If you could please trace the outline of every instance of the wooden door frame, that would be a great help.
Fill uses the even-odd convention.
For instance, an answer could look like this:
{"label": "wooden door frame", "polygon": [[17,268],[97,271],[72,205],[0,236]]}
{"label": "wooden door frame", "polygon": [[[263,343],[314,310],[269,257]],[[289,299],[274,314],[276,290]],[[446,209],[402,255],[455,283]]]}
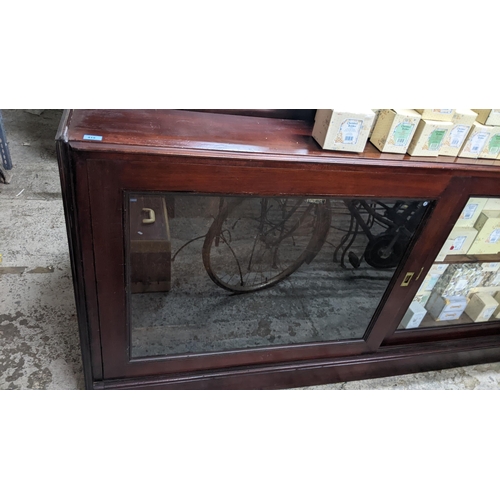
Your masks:
{"label": "wooden door frame", "polygon": [[[388,330],[384,314],[371,321],[370,328],[376,335],[376,341],[372,341],[371,332],[358,340],[340,341],[253,348],[241,350],[147,358],[130,359],[127,313],[119,313],[127,310],[124,242],[125,238],[124,199],[127,192],[153,193],[160,192],[214,194],[277,195],[285,193],[289,195],[334,196],[341,198],[411,198],[428,199],[429,189],[421,174],[409,172],[403,179],[396,179],[390,170],[378,169],[370,176],[362,169],[332,167],[328,169],[303,168],[299,165],[248,163],[237,164],[234,160],[215,164],[208,158],[196,158],[186,163],[185,158],[147,156],[134,159],[129,156],[112,155],[108,159],[90,154],[86,161],[88,176],[94,250],[96,286],[99,307],[101,342],[103,361],[103,378],[137,377],[154,375],[226,369],[237,367],[296,362],[312,359],[334,358],[355,355],[376,350]],[[390,285],[375,314],[383,313],[389,292],[390,301],[399,301],[399,297],[389,291],[407,264],[402,263],[396,271]],[[444,176],[437,176],[437,181],[429,191],[440,192],[446,184]]]}

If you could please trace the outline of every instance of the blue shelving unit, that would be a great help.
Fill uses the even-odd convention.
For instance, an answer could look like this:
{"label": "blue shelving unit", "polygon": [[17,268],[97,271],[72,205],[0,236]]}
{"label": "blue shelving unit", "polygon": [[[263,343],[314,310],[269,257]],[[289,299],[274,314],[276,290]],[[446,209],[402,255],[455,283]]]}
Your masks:
{"label": "blue shelving unit", "polygon": [[0,110],[0,154],[1,160],[0,177],[0,181],[6,183],[10,182],[11,175],[12,163],[9,150],[4,127],[3,122],[2,114]]}

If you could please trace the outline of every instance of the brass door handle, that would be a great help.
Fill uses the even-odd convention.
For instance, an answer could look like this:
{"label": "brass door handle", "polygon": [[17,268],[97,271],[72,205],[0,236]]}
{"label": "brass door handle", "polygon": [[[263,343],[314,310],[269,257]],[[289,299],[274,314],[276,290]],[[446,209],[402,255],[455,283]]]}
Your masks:
{"label": "brass door handle", "polygon": [[155,213],[153,209],[147,208],[143,208],[142,211],[148,213],[148,218],[142,220],[144,221],[141,221],[145,224],[150,224],[155,222]]}
{"label": "brass door handle", "polygon": [[400,287],[404,287],[408,286],[411,280],[415,273],[413,272],[407,272],[401,283]]}

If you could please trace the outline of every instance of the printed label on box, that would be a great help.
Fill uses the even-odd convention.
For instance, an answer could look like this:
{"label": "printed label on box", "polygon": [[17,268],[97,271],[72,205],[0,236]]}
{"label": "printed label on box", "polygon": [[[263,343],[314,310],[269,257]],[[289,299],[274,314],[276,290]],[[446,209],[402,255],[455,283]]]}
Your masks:
{"label": "printed label on box", "polygon": [[483,318],[488,319],[490,318],[496,309],[496,306],[494,307],[487,308],[483,311],[482,316]]}
{"label": "printed label on box", "polygon": [[477,204],[468,204],[465,208],[463,212],[463,216],[461,218],[465,220],[469,220],[472,219],[479,205]]}
{"label": "printed label on box", "polygon": [[488,240],[487,243],[493,243],[491,244],[497,243],[500,239],[500,229],[495,229],[490,235]]}
{"label": "printed label on box", "polygon": [[401,147],[407,146],[411,133],[414,128],[414,124],[406,123],[404,122],[399,124],[395,127],[393,135],[394,137],[394,141],[396,146],[403,146]]}
{"label": "printed label on box", "polygon": [[340,128],[341,133],[342,137],[342,144],[356,144],[361,129],[363,124],[363,120],[358,120],[346,119],[342,124]]}
{"label": "printed label on box", "polygon": [[456,125],[450,132],[450,147],[460,147],[465,139],[470,128],[470,126],[460,125]]}
{"label": "printed label on box", "polygon": [[473,153],[480,153],[484,147],[485,144],[490,134],[488,133],[483,132],[479,132],[475,134],[474,135],[470,141],[470,151]]}
{"label": "printed label on box", "polygon": [[494,155],[499,153],[500,151],[500,134],[496,134],[490,139],[489,146],[489,154],[493,154]]}
{"label": "printed label on box", "polygon": [[456,237],[453,244],[450,248],[450,250],[459,251],[460,251],[467,238],[466,236],[458,236],[460,237]]}
{"label": "printed label on box", "polygon": [[430,151],[435,151],[439,149],[446,133],[446,129],[436,129],[430,134],[428,142],[428,146]]}
{"label": "printed label on box", "polygon": [[486,270],[492,271],[496,271],[500,269],[500,263],[496,262],[492,262],[490,263],[482,263],[482,268]]}
{"label": "printed label on box", "polygon": [[445,313],[440,315],[438,319],[441,320],[451,320],[458,319],[459,316],[458,316],[456,312],[452,312],[448,313]]}
{"label": "printed label on box", "polygon": [[433,112],[437,112],[443,114],[451,114],[453,110],[451,109],[432,109]]}

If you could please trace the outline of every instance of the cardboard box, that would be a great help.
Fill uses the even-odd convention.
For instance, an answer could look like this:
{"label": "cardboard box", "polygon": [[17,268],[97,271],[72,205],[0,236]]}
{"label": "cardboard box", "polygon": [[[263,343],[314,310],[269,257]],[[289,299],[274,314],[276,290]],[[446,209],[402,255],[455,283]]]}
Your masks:
{"label": "cardboard box", "polygon": [[467,137],[471,127],[474,123],[477,113],[468,109],[456,109],[451,120],[453,125],[449,133],[444,140],[438,155],[450,156],[454,157],[458,155],[463,144]]}
{"label": "cardboard box", "polygon": [[472,126],[470,131],[458,155],[459,157],[472,158],[478,158],[491,134],[491,127],[483,125],[476,121]]}
{"label": "cardboard box", "polygon": [[479,231],[474,242],[466,253],[470,255],[487,254],[495,254],[500,252],[500,211],[483,211],[478,218],[474,227]]}
{"label": "cardboard box", "polygon": [[452,122],[436,121],[421,119],[418,125],[414,135],[408,147],[407,153],[413,156],[438,156],[440,148],[450,130],[453,125]]}
{"label": "cardboard box", "polygon": [[481,286],[485,278],[489,273],[485,273],[481,265],[476,263],[472,264],[450,264],[446,271],[443,273],[434,287],[433,291],[443,296],[462,296],[467,297],[471,289],[477,287]]}
{"label": "cardboard box", "polygon": [[426,305],[426,308],[435,321],[446,321],[459,319],[459,318],[467,306],[467,301],[465,297],[461,296],[443,296],[434,291]]}
{"label": "cardboard box", "polygon": [[479,158],[495,159],[499,156],[500,152],[500,126],[492,126],[489,138],[488,138],[482,151],[479,155]]}
{"label": "cardboard box", "polygon": [[488,198],[470,198],[455,225],[455,227],[473,227],[483,209],[485,208]]}
{"label": "cardboard box", "polygon": [[381,110],[379,109],[372,109],[375,115],[370,131],[368,135],[368,138],[370,138],[376,124]]}
{"label": "cardboard box", "polygon": [[443,261],[447,255],[466,255],[473,244],[478,234],[478,230],[474,227],[460,227],[455,226],[450,233],[445,243],[441,249],[435,260],[439,262]]}
{"label": "cardboard box", "polygon": [[421,116],[416,111],[409,109],[384,109],[381,110],[376,124],[370,138],[370,142],[376,146],[380,151],[385,152],[405,154],[412,138],[416,131]]}
{"label": "cardboard box", "polygon": [[416,328],[420,325],[421,322],[424,318],[427,313],[427,311],[420,303],[416,302],[412,302],[409,307],[402,319],[401,324],[405,329]]}
{"label": "cardboard box", "polygon": [[489,320],[499,306],[498,302],[490,295],[486,293],[476,293],[472,295],[470,300],[464,312],[475,322],[483,322]]}
{"label": "cardboard box", "polygon": [[477,121],[485,125],[500,126],[500,109],[476,109],[472,110],[478,114]]}
{"label": "cardboard box", "polygon": [[453,116],[455,109],[417,109],[416,111],[420,113],[423,119],[427,120],[446,121],[450,121]]}
{"label": "cardboard box", "polygon": [[[449,266],[448,264],[433,264],[422,282],[417,292],[416,297],[425,294],[430,294],[430,293],[441,276]],[[418,301],[421,302],[421,300]]]}
{"label": "cardboard box", "polygon": [[494,294],[493,297],[499,304],[499,305],[495,310],[493,314],[493,318],[496,319],[500,319],[500,291]]}
{"label": "cardboard box", "polygon": [[498,272],[496,271],[500,270],[500,262],[491,262],[487,263],[482,263],[481,266],[485,272]]}
{"label": "cardboard box", "polygon": [[417,292],[417,295],[432,291],[434,287],[437,283],[441,276],[441,273],[435,273],[429,272],[421,284]]}
{"label": "cardboard box", "polygon": [[500,198],[488,198],[485,205],[483,209],[483,211],[500,211]]}
{"label": "cardboard box", "polygon": [[442,275],[446,270],[449,266],[449,264],[433,264],[431,267],[429,272]]}
{"label": "cardboard box", "polygon": [[495,288],[494,292],[495,291],[500,291],[500,271],[493,271],[491,272],[485,271],[485,278],[482,284],[482,286],[490,288]]}
{"label": "cardboard box", "polygon": [[420,305],[425,307],[425,306],[429,299],[432,293],[432,291],[426,291],[421,293],[417,293],[414,298],[412,302],[415,302],[420,304]]}
{"label": "cardboard box", "polygon": [[312,133],[313,137],[323,149],[341,151],[361,152],[364,150],[373,121],[375,118],[375,114],[371,109],[361,110],[328,110],[318,109],[316,113],[315,122]]}

